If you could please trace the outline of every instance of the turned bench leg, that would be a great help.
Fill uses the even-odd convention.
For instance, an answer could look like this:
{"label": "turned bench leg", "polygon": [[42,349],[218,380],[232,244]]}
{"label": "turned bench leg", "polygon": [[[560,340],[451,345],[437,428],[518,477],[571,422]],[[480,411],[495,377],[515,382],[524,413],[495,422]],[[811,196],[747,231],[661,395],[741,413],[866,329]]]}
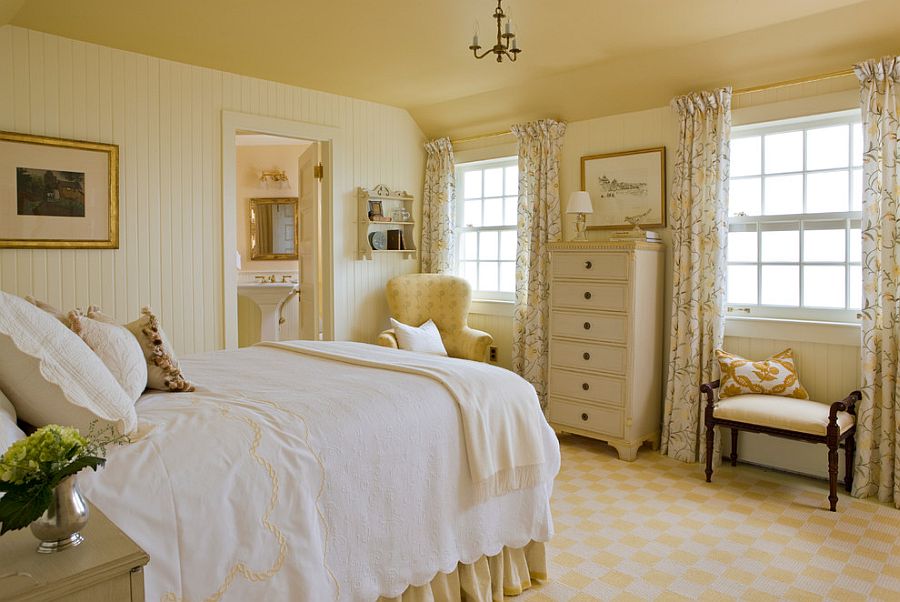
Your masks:
{"label": "turned bench leg", "polygon": [[713,471],[713,465],[714,443],[715,435],[714,426],[707,425],[706,436],[706,467],[705,472],[706,478],[706,482],[711,482],[711,478]]}
{"label": "turned bench leg", "polygon": [[730,460],[732,466],[736,466],[738,457],[738,429],[732,428],[731,431],[731,449]]}
{"label": "turned bench leg", "polygon": [[828,462],[829,484],[829,494],[828,498],[830,505],[830,511],[836,512],[836,508],[838,499],[837,492],[838,462],[838,443],[835,441],[828,443]]}

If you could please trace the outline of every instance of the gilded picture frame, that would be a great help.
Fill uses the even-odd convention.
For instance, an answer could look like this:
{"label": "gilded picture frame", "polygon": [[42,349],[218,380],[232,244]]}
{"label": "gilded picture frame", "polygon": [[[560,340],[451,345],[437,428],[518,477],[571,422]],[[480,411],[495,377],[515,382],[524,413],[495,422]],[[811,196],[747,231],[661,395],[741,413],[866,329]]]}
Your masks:
{"label": "gilded picture frame", "polygon": [[119,145],[0,131],[0,248],[119,249]]}
{"label": "gilded picture frame", "polygon": [[666,177],[665,146],[611,153],[582,156],[581,161],[581,190],[590,193],[594,212],[589,217],[589,230],[621,229],[632,227],[624,218],[647,213],[639,225],[643,228],[662,228],[666,226]]}

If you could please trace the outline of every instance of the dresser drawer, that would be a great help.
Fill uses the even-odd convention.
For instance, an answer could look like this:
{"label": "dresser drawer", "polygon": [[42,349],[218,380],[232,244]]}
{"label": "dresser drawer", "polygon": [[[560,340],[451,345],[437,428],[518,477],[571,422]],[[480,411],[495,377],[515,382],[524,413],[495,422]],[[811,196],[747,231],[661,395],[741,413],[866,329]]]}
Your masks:
{"label": "dresser drawer", "polygon": [[550,418],[551,422],[569,426],[620,439],[624,433],[624,410],[566,401],[551,397],[550,402]]}
{"label": "dresser drawer", "polygon": [[626,280],[628,276],[629,255],[625,253],[613,252],[593,253],[587,252],[555,252],[552,257],[552,269],[554,278],[564,278],[571,277],[616,280]]}
{"label": "dresser drawer", "polygon": [[562,341],[553,339],[550,344],[550,357],[552,367],[571,368],[577,370],[591,370],[624,374],[626,369],[627,348],[595,343]]}
{"label": "dresser drawer", "polygon": [[628,307],[628,283],[574,282],[566,282],[554,281],[551,286],[551,300],[553,305],[557,307],[573,307],[587,309],[614,311],[626,311]]}
{"label": "dresser drawer", "polygon": [[549,391],[550,395],[557,395],[597,402],[623,407],[625,399],[625,384],[623,379],[619,378],[583,373],[570,372],[554,368],[550,370]]}
{"label": "dresser drawer", "polygon": [[626,342],[626,331],[627,317],[623,315],[612,315],[585,313],[569,312],[556,310],[551,312],[551,331],[554,336],[579,338],[598,341]]}

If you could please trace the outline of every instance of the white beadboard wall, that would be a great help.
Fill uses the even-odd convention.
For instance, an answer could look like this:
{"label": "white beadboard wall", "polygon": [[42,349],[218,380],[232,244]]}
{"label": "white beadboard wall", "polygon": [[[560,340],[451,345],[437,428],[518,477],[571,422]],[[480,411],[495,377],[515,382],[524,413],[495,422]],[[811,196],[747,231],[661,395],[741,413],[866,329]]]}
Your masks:
{"label": "white beadboard wall", "polygon": [[192,353],[224,346],[222,279],[221,113],[226,110],[341,127],[345,147],[334,150],[342,156],[343,173],[336,174],[334,228],[335,336],[342,339],[373,340],[388,319],[383,284],[394,275],[417,271],[417,262],[384,256],[369,262],[355,261],[355,187],[383,183],[421,196],[424,158],[423,135],[406,110],[117,50],[10,26],[0,27],[0,128],[4,130],[113,143],[120,146],[120,248],[116,250],[0,250],[0,289],[19,295],[32,294],[62,308],[99,304],[123,321],[134,318],[143,304],[154,306],[179,353]]}

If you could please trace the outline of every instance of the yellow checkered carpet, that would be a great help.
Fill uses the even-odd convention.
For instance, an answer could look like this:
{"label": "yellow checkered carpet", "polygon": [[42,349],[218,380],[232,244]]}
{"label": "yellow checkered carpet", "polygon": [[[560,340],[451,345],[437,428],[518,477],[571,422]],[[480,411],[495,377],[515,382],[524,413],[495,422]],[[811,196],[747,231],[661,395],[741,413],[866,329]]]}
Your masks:
{"label": "yellow checkered carpet", "polygon": [[561,436],[562,468],[552,497],[556,534],[550,546],[551,581],[533,588],[518,598],[521,602],[611,600],[813,600],[828,599],[844,601],[873,599],[900,601],[900,509],[850,497],[840,488],[838,513],[827,512],[827,483],[743,465],[718,467],[710,484],[705,483],[700,464],[687,465],[642,448],[636,463],[620,462],[612,449],[602,443],[573,436]]}

